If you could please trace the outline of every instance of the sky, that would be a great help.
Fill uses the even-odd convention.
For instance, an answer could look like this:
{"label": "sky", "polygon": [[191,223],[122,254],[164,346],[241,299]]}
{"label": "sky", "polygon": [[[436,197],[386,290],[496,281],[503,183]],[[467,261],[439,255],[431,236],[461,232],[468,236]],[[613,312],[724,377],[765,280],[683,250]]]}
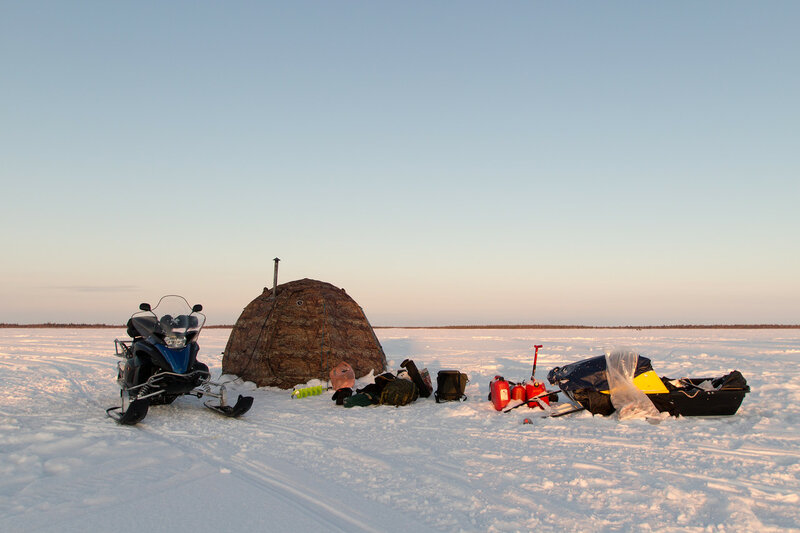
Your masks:
{"label": "sky", "polygon": [[363,308],[373,325],[525,324],[643,325],[681,324],[800,323],[800,209],[800,39],[798,2],[486,2],[468,1],[16,2],[0,0],[0,254],[0,323],[76,322],[123,323],[141,302],[176,293],[204,306],[210,324],[233,324],[244,307],[273,281],[273,258],[280,257],[279,282],[312,277],[344,288]]}

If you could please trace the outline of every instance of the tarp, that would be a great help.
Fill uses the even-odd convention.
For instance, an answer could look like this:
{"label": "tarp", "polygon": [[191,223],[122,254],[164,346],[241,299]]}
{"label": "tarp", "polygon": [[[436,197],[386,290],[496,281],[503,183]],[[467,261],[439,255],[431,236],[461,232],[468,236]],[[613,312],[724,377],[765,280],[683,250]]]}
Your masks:
{"label": "tarp", "polygon": [[[552,384],[558,384],[565,392],[585,389],[597,391],[609,391],[606,369],[607,365],[605,356],[598,356],[552,369],[549,373],[547,379]],[[651,362],[647,357],[639,356],[637,361],[634,376],[653,370]]]}

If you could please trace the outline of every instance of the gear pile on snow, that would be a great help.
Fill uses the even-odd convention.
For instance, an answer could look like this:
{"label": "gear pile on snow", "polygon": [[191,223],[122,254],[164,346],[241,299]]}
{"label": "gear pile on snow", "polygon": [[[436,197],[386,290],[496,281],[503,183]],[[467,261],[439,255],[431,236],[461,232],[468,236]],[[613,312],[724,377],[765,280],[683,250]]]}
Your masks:
{"label": "gear pile on snow", "polygon": [[[397,407],[407,405],[416,401],[419,397],[428,398],[433,391],[429,374],[427,368],[419,370],[413,360],[407,359],[401,363],[401,369],[395,373],[385,372],[374,377],[374,381],[353,392],[350,387],[337,388],[332,398],[338,404],[348,408],[356,406],[388,405]],[[349,381],[344,385],[350,385]]]}

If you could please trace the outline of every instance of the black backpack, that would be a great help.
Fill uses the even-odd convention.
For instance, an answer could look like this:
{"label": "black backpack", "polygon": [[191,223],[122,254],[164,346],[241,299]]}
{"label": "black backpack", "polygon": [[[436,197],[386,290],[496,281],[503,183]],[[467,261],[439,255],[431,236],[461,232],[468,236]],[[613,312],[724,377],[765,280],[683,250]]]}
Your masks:
{"label": "black backpack", "polygon": [[373,403],[379,403],[380,396],[387,384],[395,380],[397,378],[393,374],[387,372],[374,377],[374,383],[369,384],[362,388],[357,389],[356,393],[366,393],[373,399]]}
{"label": "black backpack", "polygon": [[448,401],[463,401],[467,399],[464,393],[466,385],[469,380],[467,375],[456,370],[440,370],[437,376],[437,389],[434,394],[437,403]]}

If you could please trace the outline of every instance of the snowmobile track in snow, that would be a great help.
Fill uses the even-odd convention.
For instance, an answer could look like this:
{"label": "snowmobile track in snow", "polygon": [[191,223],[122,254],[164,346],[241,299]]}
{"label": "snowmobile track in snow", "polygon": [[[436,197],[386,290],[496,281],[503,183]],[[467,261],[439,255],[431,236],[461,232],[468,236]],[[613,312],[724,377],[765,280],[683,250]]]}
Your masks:
{"label": "snowmobile track in snow", "polygon": [[[280,501],[283,505],[296,509],[297,515],[312,516],[331,530],[346,532],[359,531],[379,533],[386,530],[386,525],[376,524],[374,515],[357,512],[359,505],[353,506],[358,497],[352,493],[344,493],[337,487],[300,469],[281,463],[280,470],[264,462],[236,455],[224,456],[214,451],[213,441],[203,445],[204,439],[185,431],[170,430],[163,426],[157,429],[143,423],[136,427],[152,439],[167,443],[178,449],[184,449],[204,458],[218,469],[240,479],[255,489]],[[296,436],[301,433],[294,428],[273,426],[267,429],[278,429]],[[401,517],[405,528],[415,522],[407,517]],[[397,514],[388,507],[385,511],[387,517]],[[365,508],[372,507],[374,502],[361,504]],[[411,530],[421,530],[426,527],[420,524]],[[294,442],[291,437],[284,442]],[[242,421],[231,421],[236,424]]]}

